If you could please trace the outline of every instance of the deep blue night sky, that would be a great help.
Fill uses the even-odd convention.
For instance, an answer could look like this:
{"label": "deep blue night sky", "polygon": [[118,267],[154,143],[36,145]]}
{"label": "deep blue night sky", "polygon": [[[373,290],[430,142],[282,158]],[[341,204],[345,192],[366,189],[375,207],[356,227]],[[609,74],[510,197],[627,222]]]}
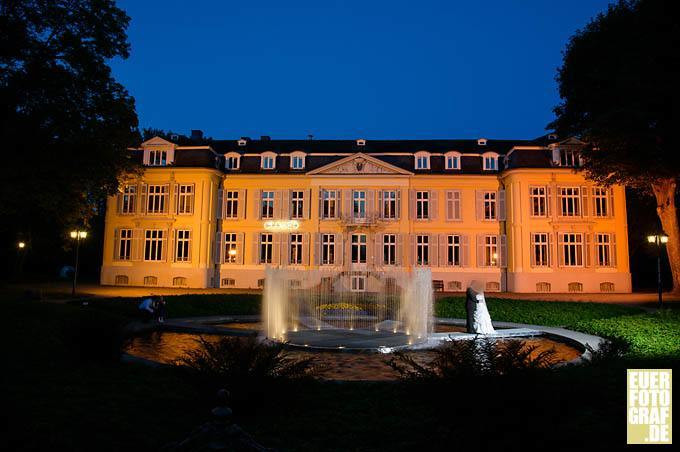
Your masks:
{"label": "deep blue night sky", "polygon": [[568,37],[608,4],[606,0],[382,1],[219,1],[125,0],[118,3],[133,18],[128,32],[132,48],[131,58],[112,62],[115,77],[135,96],[141,127],[155,127],[185,133],[195,127],[215,138],[230,139],[240,137],[304,138],[311,133],[317,139],[346,138],[388,139],[465,138],[533,138],[543,134],[558,98],[554,76]]}

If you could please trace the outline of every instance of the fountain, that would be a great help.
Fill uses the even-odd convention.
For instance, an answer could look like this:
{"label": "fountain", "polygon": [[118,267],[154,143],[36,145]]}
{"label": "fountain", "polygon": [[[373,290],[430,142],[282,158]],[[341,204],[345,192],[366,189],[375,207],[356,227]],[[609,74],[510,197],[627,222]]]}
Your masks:
{"label": "fountain", "polygon": [[307,271],[273,268],[268,268],[266,272],[262,311],[265,335],[269,339],[305,347],[348,349],[392,349],[426,342],[432,330],[433,318],[433,298],[430,269],[416,269],[410,272],[366,271],[337,271],[315,270]]}

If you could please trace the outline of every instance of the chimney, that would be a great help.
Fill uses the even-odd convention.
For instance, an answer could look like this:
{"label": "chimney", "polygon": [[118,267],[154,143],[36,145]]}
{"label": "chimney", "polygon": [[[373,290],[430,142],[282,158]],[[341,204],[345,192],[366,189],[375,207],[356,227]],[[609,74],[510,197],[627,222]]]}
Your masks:
{"label": "chimney", "polygon": [[202,140],[203,138],[203,131],[201,130],[191,130],[191,139],[194,140]]}

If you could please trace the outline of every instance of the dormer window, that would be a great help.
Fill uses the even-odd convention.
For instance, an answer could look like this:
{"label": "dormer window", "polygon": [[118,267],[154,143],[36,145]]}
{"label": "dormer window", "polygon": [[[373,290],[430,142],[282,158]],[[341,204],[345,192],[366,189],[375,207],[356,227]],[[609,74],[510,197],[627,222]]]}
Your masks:
{"label": "dormer window", "polygon": [[548,140],[557,140],[557,138],[558,138],[556,134],[549,134],[548,136]]}
{"label": "dormer window", "polygon": [[232,152],[233,153],[229,153],[225,154],[225,169],[228,170],[238,170],[240,166],[240,156],[238,153]]}
{"label": "dormer window", "polygon": [[480,138],[477,140],[477,144],[480,146],[486,146],[487,144],[487,139],[485,138]]}
{"label": "dormer window", "polygon": [[290,165],[291,169],[296,170],[300,170],[304,169],[305,165],[305,153],[297,151],[290,154]]}
{"label": "dormer window", "polygon": [[430,169],[430,154],[425,151],[420,151],[415,154],[415,170],[426,170]]}
{"label": "dormer window", "polygon": [[357,146],[365,146],[366,144],[366,140],[364,139],[357,139],[356,142]]}
{"label": "dormer window", "polygon": [[148,151],[149,153],[148,165],[153,166],[166,166],[167,162],[168,150],[153,149]]}
{"label": "dormer window", "polygon": [[266,152],[268,153],[263,153],[261,156],[261,168],[265,170],[271,170],[275,169],[276,155],[275,153],[271,152]]}
{"label": "dormer window", "polygon": [[559,165],[566,167],[579,167],[579,152],[573,149],[568,148],[566,149],[559,149]]}
{"label": "dormer window", "polygon": [[483,170],[488,171],[494,171],[498,170],[498,154],[494,153],[486,153],[482,155],[483,163]]}
{"label": "dormer window", "polygon": [[456,152],[450,152],[445,154],[445,168],[448,170],[459,170],[461,167],[461,157],[460,153]]}
{"label": "dormer window", "polygon": [[246,146],[247,142],[247,140],[246,140],[242,138],[242,139],[237,140],[237,143],[239,147],[241,147]]}

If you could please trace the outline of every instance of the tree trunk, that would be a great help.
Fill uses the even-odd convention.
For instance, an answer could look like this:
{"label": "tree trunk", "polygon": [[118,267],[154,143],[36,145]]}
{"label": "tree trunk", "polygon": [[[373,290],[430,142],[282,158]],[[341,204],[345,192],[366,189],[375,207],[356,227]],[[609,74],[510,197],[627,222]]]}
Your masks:
{"label": "tree trunk", "polygon": [[668,237],[668,242],[665,247],[666,247],[673,279],[673,292],[676,293],[680,292],[680,228],[675,204],[676,186],[678,182],[673,178],[659,180],[653,183],[652,187],[657,203],[657,214],[660,219],[663,231]]}

